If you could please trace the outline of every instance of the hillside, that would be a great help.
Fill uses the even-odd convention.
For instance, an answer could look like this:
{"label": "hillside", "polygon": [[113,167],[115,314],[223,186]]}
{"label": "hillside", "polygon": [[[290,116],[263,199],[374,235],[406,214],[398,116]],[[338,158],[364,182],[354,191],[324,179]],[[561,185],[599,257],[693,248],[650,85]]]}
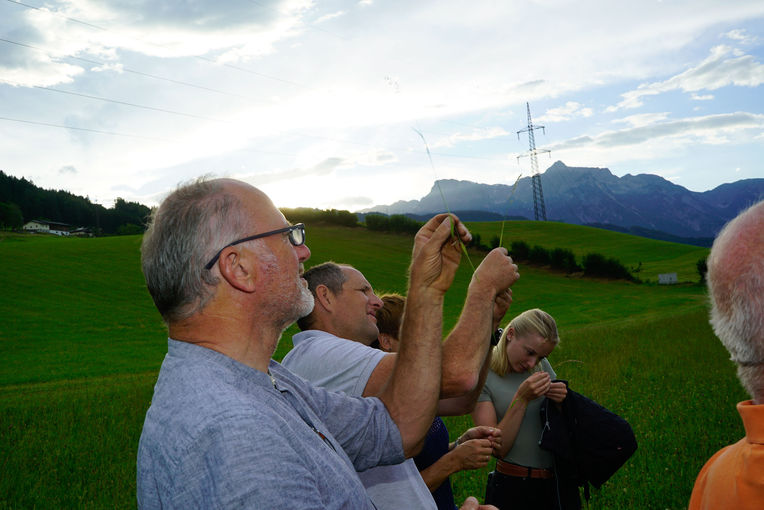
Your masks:
{"label": "hillside", "polygon": [[[7,318],[0,330],[0,455],[4,460],[4,476],[0,478],[0,508],[123,508],[135,505],[135,463],[137,442],[159,368],[167,349],[165,329],[146,291],[139,265],[140,236],[79,239],[0,234],[0,258],[16,262],[0,267],[0,313]],[[568,277],[536,267],[520,266],[520,278],[513,287],[512,316],[532,307],[542,307],[557,319],[562,342],[549,359],[559,375],[578,390],[625,417],[632,424],[640,447],[636,454],[600,491],[595,492],[589,506],[592,510],[685,508],[696,472],[711,453],[743,435],[733,405],[744,397],[726,353],[709,328],[704,287],[694,284],[668,286]],[[704,250],[600,230],[557,223],[538,224],[507,222],[504,226],[504,241],[523,239],[544,246],[566,246],[578,253],[594,250],[629,261],[643,260],[645,274],[655,274],[670,266],[681,274],[692,275],[696,259]],[[353,264],[365,273],[377,292],[404,291],[413,236],[374,233],[362,228],[309,226],[310,266],[329,259]],[[464,260],[444,305],[445,331],[456,322],[471,275],[470,264]],[[457,501],[471,494],[482,497],[487,469],[461,473],[452,478]],[[447,418],[452,437],[472,424],[469,417]],[[292,326],[282,337],[275,358],[280,360],[291,347]],[[470,225],[485,236],[500,229],[501,222]],[[469,259],[477,266],[481,256],[472,252]],[[672,466],[673,474],[665,477],[665,466]]]}

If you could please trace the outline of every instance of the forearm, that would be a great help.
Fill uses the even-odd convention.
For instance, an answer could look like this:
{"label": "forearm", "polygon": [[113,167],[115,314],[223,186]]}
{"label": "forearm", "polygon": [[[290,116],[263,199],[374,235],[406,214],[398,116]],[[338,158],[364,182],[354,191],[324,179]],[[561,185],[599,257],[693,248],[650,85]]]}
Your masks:
{"label": "forearm", "polygon": [[406,456],[410,457],[421,448],[421,444],[435,416],[441,376],[441,346],[442,330],[441,319],[442,315],[443,293],[434,292],[412,285],[409,290],[400,332],[400,346],[395,365],[388,384],[380,396],[398,427],[400,431]]}
{"label": "forearm", "polygon": [[441,398],[461,397],[474,390],[480,391],[479,384],[482,368],[489,350],[493,319],[493,305],[496,295],[493,290],[474,281],[470,285],[462,312],[456,325],[446,339],[443,345],[443,370],[441,382]]}
{"label": "forearm", "polygon": [[437,412],[438,416],[459,416],[472,413],[475,407],[478,398],[485,382],[490,363],[490,351],[487,350],[485,358],[479,374],[478,381],[474,388],[467,393],[459,397],[439,400]]}
{"label": "forearm", "polygon": [[430,491],[434,491],[452,474],[459,471],[459,464],[453,449],[452,449],[434,463],[419,473]]}
{"label": "forearm", "polygon": [[513,445],[518,433],[527,408],[528,402],[516,396],[506,413],[497,426],[501,431],[502,437],[501,447],[499,448],[500,458],[504,458],[511,449]]}

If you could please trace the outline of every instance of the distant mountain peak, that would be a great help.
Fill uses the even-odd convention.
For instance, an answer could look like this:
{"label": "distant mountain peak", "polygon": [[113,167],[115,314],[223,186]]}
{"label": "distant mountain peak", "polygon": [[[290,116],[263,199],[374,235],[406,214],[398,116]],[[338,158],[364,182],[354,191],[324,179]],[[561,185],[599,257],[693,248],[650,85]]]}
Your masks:
{"label": "distant mountain peak", "polygon": [[[720,228],[741,210],[764,196],[764,179],[752,179],[722,185],[713,190],[700,193],[690,191],[657,175],[647,174],[616,176],[607,168],[585,167],[570,167],[557,160],[541,174],[547,219],[576,224],[605,224],[627,229],[632,227],[665,232],[675,236],[690,237],[714,237]],[[447,179],[437,180],[428,194],[419,200],[400,201],[390,205],[375,206],[360,212],[379,212],[387,214],[408,214],[421,216],[441,212],[445,209],[444,197],[451,211],[485,212],[487,218],[495,219],[497,214],[506,217],[533,217],[533,194],[530,175],[519,180],[514,194],[511,186],[504,184],[485,184],[465,180]]]}

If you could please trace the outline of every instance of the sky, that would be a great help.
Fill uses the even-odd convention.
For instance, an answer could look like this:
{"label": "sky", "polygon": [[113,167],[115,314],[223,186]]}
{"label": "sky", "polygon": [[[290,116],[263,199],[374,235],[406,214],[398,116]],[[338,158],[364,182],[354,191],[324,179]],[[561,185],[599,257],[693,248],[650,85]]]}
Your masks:
{"label": "sky", "polygon": [[310,207],[356,211],[427,195],[437,179],[456,179],[491,184],[510,184],[533,173],[527,127],[529,105],[540,172],[558,160],[569,166],[606,167],[617,176],[653,173],[695,192],[705,191],[736,180],[764,177],[764,3],[760,0],[538,0],[474,1],[146,0],[119,1],[103,0],[0,0],[0,170],[46,189],[63,189],[109,207],[117,197],[154,206],[179,184],[203,175],[238,178],[261,188],[280,207]]}

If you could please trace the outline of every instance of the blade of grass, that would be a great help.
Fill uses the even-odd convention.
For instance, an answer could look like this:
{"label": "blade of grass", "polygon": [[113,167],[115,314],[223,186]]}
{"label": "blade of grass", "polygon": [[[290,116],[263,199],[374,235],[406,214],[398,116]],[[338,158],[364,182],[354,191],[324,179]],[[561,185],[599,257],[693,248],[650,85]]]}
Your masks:
{"label": "blade of grass", "polygon": [[[412,128],[420,137],[424,143],[427,155],[435,178],[435,182],[437,186],[446,210],[449,215],[452,215],[447,203],[444,195],[440,186],[434,166],[429,147],[423,134],[415,128]],[[455,235],[453,222],[452,220],[451,229],[451,234],[459,244],[474,274],[475,271],[475,267],[470,258],[465,245],[457,235]]]}
{"label": "blade of grass", "polygon": [[[510,193],[509,200],[507,206],[511,205],[518,184],[521,177],[522,177],[522,173],[520,173],[517,178],[514,184]],[[503,218],[500,235],[499,246],[501,247],[503,243],[503,234],[505,225],[505,221]]]}

